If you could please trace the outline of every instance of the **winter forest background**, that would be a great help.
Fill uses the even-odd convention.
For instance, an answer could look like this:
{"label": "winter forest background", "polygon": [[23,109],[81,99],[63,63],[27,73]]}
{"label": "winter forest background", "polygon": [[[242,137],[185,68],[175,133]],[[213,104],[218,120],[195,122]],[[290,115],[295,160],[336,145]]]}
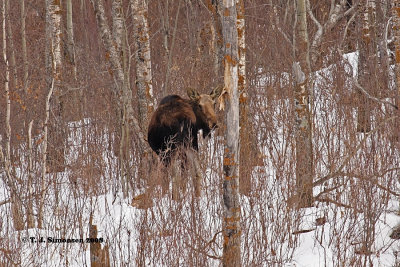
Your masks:
{"label": "winter forest background", "polygon": [[[66,0],[1,0],[0,119],[0,266],[400,266],[399,188],[400,184],[400,120],[398,111],[400,87],[400,1],[342,0]],[[187,170],[180,172],[179,163],[166,170],[146,143],[149,118],[162,97],[172,93],[186,96],[188,86],[206,94],[221,83],[225,87],[217,105],[220,126],[207,141],[202,139],[198,156]],[[201,175],[201,196],[196,198],[193,183],[195,175]],[[65,242],[61,239],[80,239],[84,242]],[[48,238],[60,239],[60,243],[51,243]]]}

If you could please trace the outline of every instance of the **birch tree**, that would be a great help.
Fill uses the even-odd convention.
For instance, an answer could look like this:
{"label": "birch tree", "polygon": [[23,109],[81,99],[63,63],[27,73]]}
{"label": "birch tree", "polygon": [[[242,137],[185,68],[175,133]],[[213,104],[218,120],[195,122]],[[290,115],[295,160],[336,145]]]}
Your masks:
{"label": "birch tree", "polygon": [[72,0],[67,0],[66,3],[66,8],[67,32],[66,30],[67,35],[67,39],[66,52],[68,56],[68,58],[70,62],[73,66],[73,70],[74,78],[77,79],[77,73],[75,54],[75,43],[74,39],[73,20]]}
{"label": "birch tree", "polygon": [[[136,138],[140,151],[146,151],[149,149],[147,144],[146,144],[143,132],[138,121],[134,116],[132,104],[132,92],[130,86],[128,77],[126,76],[121,62],[121,58],[117,48],[114,46],[115,40],[111,34],[104,8],[104,0],[91,0],[93,5],[99,31],[104,46],[107,54],[106,58],[109,64],[109,70],[115,82],[113,89],[114,96],[117,100],[120,119],[121,135],[120,147],[121,177],[123,184],[128,184],[129,178],[128,168],[126,159],[123,157],[129,155],[129,142],[131,133],[130,129],[134,130],[138,137]],[[127,188],[125,188],[123,193],[127,193]]]}
{"label": "birch tree", "polygon": [[243,0],[236,0],[237,10],[237,23],[238,45],[238,54],[239,58],[238,67],[238,92],[239,94],[240,134],[240,193],[248,195],[251,191],[251,176],[252,166],[254,166],[254,158],[251,157],[251,150],[258,150],[253,144],[257,141],[252,140],[251,131],[248,119],[248,99],[246,77],[246,53],[245,30],[245,9]]}
{"label": "birch tree", "polygon": [[226,127],[225,136],[223,170],[224,168],[223,195],[224,214],[223,227],[223,234],[224,238],[223,249],[223,266],[241,266],[241,255],[240,242],[241,238],[240,217],[239,188],[239,117],[238,68],[239,59],[238,54],[238,42],[237,17],[236,4],[235,0],[223,0],[221,17],[223,38],[224,56],[224,89],[221,101],[225,111],[225,119]]}
{"label": "birch tree", "polygon": [[55,96],[52,107],[51,118],[49,122],[48,135],[49,139],[47,161],[47,172],[60,172],[65,169],[64,158],[64,142],[63,131],[64,131],[62,115],[62,109],[63,105],[60,96],[61,92],[62,68],[62,42],[61,38],[62,32],[61,27],[62,11],[61,3],[60,1],[46,0],[46,50],[45,54],[46,60],[46,84],[49,89],[54,80],[54,88]]}
{"label": "birch tree", "polygon": [[[307,207],[312,205],[313,201],[313,193],[312,195],[314,173],[312,137],[312,119],[311,108],[313,99],[312,92],[313,91],[311,77],[312,66],[315,66],[321,56],[320,49],[324,36],[331,31],[344,18],[355,13],[356,7],[347,8],[347,0],[342,0],[338,1],[331,0],[328,16],[324,22],[319,21],[313,13],[309,0],[296,0],[295,37],[293,42],[294,46],[294,57],[296,61],[293,65],[293,72],[295,84],[294,88],[295,124],[296,132],[295,136],[296,148],[296,184],[298,192],[299,201],[299,207]],[[315,33],[310,38],[307,23],[307,18],[309,17],[316,27]]]}
{"label": "birch tree", "polygon": [[293,71],[295,83],[294,93],[295,109],[295,123],[296,131],[295,135],[296,147],[296,183],[298,191],[299,203],[299,207],[307,207],[312,205],[312,191],[313,173],[312,146],[311,123],[311,116],[309,104],[309,100],[310,96],[309,91],[309,75],[311,70],[310,65],[309,42],[307,23],[306,0],[296,0],[296,16],[297,22],[296,26],[295,51],[295,57],[296,61],[293,65]]}
{"label": "birch tree", "polygon": [[144,132],[147,132],[148,117],[153,112],[154,108],[153,98],[152,76],[150,46],[149,28],[147,19],[148,15],[148,5],[146,0],[130,0],[131,8],[133,13],[134,29],[134,38],[136,46],[135,52],[136,66],[136,83],[139,105],[139,120],[143,128]]}
{"label": "birch tree", "polygon": [[[58,139],[59,135],[55,132],[59,130],[56,125],[51,125],[51,123],[55,123],[55,121],[50,121],[51,100],[54,92],[58,94],[60,89],[62,57],[61,56],[61,2],[59,1],[46,0],[46,49],[45,53],[46,79],[46,84],[49,89],[46,100],[46,117],[44,123],[44,137],[42,153],[43,153],[42,163],[41,192],[38,204],[39,209],[38,214],[38,227],[43,228],[43,213],[46,182],[46,172],[60,171],[59,166],[60,168],[60,156],[63,157],[63,150],[61,152],[53,146],[58,145],[58,141],[64,142]],[[59,118],[60,117],[58,102],[57,100],[54,114]],[[50,136],[53,138],[50,145]]]}

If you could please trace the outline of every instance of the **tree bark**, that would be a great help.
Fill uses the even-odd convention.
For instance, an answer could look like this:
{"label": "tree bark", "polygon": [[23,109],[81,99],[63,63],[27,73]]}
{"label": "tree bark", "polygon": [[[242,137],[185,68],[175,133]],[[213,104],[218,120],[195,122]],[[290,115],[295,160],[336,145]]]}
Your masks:
{"label": "tree bark", "polygon": [[393,34],[395,46],[395,78],[397,89],[397,95],[396,104],[399,108],[400,102],[400,0],[394,0],[393,3],[392,15],[393,17]]}
{"label": "tree bark", "polygon": [[9,50],[11,54],[10,57],[10,64],[13,71],[14,81],[15,87],[19,87],[20,86],[18,82],[17,68],[16,64],[15,51],[14,45],[13,32],[11,27],[10,12],[10,7],[9,2],[8,0],[4,3],[6,4],[6,15],[7,33],[9,44]]}
{"label": "tree bark", "polygon": [[[18,190],[18,186],[17,182],[14,178],[11,171],[12,166],[11,159],[11,126],[10,122],[11,116],[11,103],[9,83],[10,76],[9,63],[7,53],[7,35],[6,31],[7,25],[7,19],[8,15],[7,12],[8,0],[4,0],[2,4],[2,25],[3,59],[5,67],[5,79],[4,83],[5,95],[6,108],[5,119],[5,125],[6,139],[5,143],[6,147],[5,155],[4,155],[2,147],[0,149],[0,158],[3,163],[6,172],[5,179],[6,183],[10,189],[11,192],[10,197],[11,201],[12,217],[15,230],[24,230],[22,204]],[[0,143],[1,141],[1,135],[0,137]]]}
{"label": "tree bark", "polygon": [[312,141],[311,121],[309,85],[309,77],[311,70],[310,64],[309,43],[307,24],[306,0],[296,0],[296,18],[297,18],[295,43],[296,41],[295,57],[297,61],[293,65],[293,71],[295,82],[294,94],[295,106],[295,120],[296,164],[296,182],[299,207],[308,207],[312,206],[313,200],[312,190],[313,174]]}
{"label": "tree bark", "polygon": [[67,46],[66,52],[68,56],[68,58],[70,62],[73,66],[73,70],[74,78],[77,79],[77,71],[75,59],[75,44],[74,40],[73,21],[72,0],[66,0],[66,4],[67,32]]}
{"label": "tree bark", "polygon": [[[101,248],[101,244],[97,242],[92,242],[94,243],[90,243],[90,266],[93,267],[107,267],[111,266],[110,264],[109,249],[108,245],[105,245],[104,248]],[[98,236],[97,226],[93,224],[92,220],[92,216],[90,216],[89,223],[89,237],[94,239],[98,237],[97,234]]]}
{"label": "tree bark", "polygon": [[[167,61],[165,82],[164,89],[164,93],[169,93],[170,73],[171,73],[172,61],[172,54],[175,44],[176,36],[178,25],[179,14],[180,12],[181,0],[178,0],[178,4],[176,14],[172,36],[172,40],[171,43],[170,48],[166,50],[168,56]],[[165,38],[166,42],[168,39],[168,33]],[[168,17],[166,17],[167,21]],[[168,2],[168,0],[167,0],[167,4]],[[167,7],[168,9],[168,4]]]}
{"label": "tree bark", "polygon": [[42,167],[41,184],[40,189],[41,191],[40,198],[37,204],[39,208],[38,213],[38,228],[43,228],[43,211],[45,194],[46,190],[45,191],[46,185],[46,174],[48,171],[47,161],[48,145],[48,126],[50,114],[50,101],[52,97],[54,89],[54,85],[55,81],[53,78],[46,100],[45,105],[45,115],[44,128],[42,155]]}
{"label": "tree bark", "polygon": [[142,126],[144,132],[147,132],[148,119],[154,108],[154,101],[152,81],[151,56],[149,30],[147,18],[148,14],[148,5],[146,0],[130,0],[131,8],[133,13],[134,29],[134,38],[136,46],[135,52],[136,66],[136,83],[139,105],[139,121]]}
{"label": "tree bark", "polygon": [[[359,84],[364,88],[372,88],[371,83],[375,82],[369,78],[375,73],[372,73],[372,67],[376,61],[376,54],[375,40],[376,42],[375,33],[375,18],[376,10],[375,1],[367,0],[367,5],[359,9],[363,11],[358,14],[363,18],[359,21],[362,21],[361,29],[362,35],[358,45],[359,45],[358,75]],[[357,131],[364,133],[371,131],[371,102],[362,92],[358,91]],[[372,93],[368,89],[368,93]]]}
{"label": "tree bark", "polygon": [[240,191],[241,194],[249,195],[251,191],[251,173],[254,165],[255,157],[251,157],[252,150],[256,156],[257,152],[254,152],[258,150],[255,144],[257,142],[252,140],[251,129],[248,118],[248,99],[246,77],[246,54],[245,31],[245,17],[244,0],[236,0],[237,10],[237,20],[238,42],[238,54],[239,58],[238,71],[238,91],[239,95],[240,133]]}
{"label": "tree bark", "polygon": [[220,14],[220,0],[216,1],[212,0],[206,0],[206,3],[210,13],[211,13],[213,19],[212,20],[213,25],[212,30],[213,38],[212,42],[213,48],[212,46],[214,57],[214,70],[215,76],[217,80],[217,83],[219,83],[219,79],[222,75],[222,61],[223,47],[222,26],[220,18],[219,20]]}
{"label": "tree bark", "polygon": [[235,0],[223,0],[221,19],[222,25],[225,70],[224,71],[224,91],[221,100],[224,101],[225,111],[225,121],[226,125],[223,168],[224,172],[223,191],[224,214],[223,229],[224,242],[223,243],[223,266],[241,266],[241,251],[240,247],[241,241],[239,189],[239,105],[238,82],[238,44],[237,17],[236,4]]}
{"label": "tree bark", "polygon": [[21,44],[22,48],[23,68],[23,73],[24,71],[23,80],[24,92],[27,93],[28,74],[28,68],[27,51],[26,38],[25,25],[26,19],[25,4],[25,0],[20,0],[20,4],[21,8],[20,12],[21,20]]}
{"label": "tree bark", "polygon": [[29,123],[28,130],[28,176],[27,187],[28,189],[26,205],[27,206],[26,210],[27,216],[27,229],[34,228],[34,225],[35,227],[33,208],[33,194],[34,194],[32,186],[33,182],[33,155],[32,142],[32,132],[33,120]]}
{"label": "tree bark", "polygon": [[53,85],[55,94],[53,101],[52,109],[50,113],[52,115],[48,127],[48,141],[47,170],[49,173],[65,171],[64,152],[64,142],[63,131],[64,131],[62,115],[62,109],[63,105],[59,96],[61,92],[62,66],[61,35],[62,35],[61,26],[61,1],[46,0],[46,63],[46,84],[49,89]]}

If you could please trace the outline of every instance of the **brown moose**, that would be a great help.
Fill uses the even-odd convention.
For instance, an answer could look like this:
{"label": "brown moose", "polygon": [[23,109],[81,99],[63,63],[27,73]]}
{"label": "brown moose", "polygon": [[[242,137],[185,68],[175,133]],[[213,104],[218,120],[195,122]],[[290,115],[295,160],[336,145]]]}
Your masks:
{"label": "brown moose", "polygon": [[188,99],[184,99],[177,95],[170,95],[163,98],[160,103],[159,106],[153,114],[148,129],[148,142],[153,151],[159,155],[166,166],[170,165],[170,160],[177,148],[192,148],[198,151],[198,140],[197,133],[202,130],[204,138],[210,134],[211,130],[217,127],[217,119],[214,108],[215,104],[215,99],[221,94],[223,87],[219,86],[212,90],[211,94],[200,94],[194,89],[187,89]]}

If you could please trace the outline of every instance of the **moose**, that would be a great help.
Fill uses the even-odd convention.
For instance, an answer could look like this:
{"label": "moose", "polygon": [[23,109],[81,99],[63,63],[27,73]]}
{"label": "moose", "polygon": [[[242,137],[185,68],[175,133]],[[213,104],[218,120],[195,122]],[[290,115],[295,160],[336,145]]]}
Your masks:
{"label": "moose", "polygon": [[148,129],[148,142],[153,151],[159,155],[166,166],[170,164],[171,158],[178,148],[191,148],[198,151],[198,139],[197,134],[202,129],[203,138],[209,136],[212,130],[217,127],[217,119],[214,108],[215,104],[215,99],[221,94],[223,87],[217,86],[212,90],[210,94],[200,94],[194,89],[188,87],[187,92],[189,99],[185,99],[177,95],[168,95],[161,100],[159,106],[153,114]]}

